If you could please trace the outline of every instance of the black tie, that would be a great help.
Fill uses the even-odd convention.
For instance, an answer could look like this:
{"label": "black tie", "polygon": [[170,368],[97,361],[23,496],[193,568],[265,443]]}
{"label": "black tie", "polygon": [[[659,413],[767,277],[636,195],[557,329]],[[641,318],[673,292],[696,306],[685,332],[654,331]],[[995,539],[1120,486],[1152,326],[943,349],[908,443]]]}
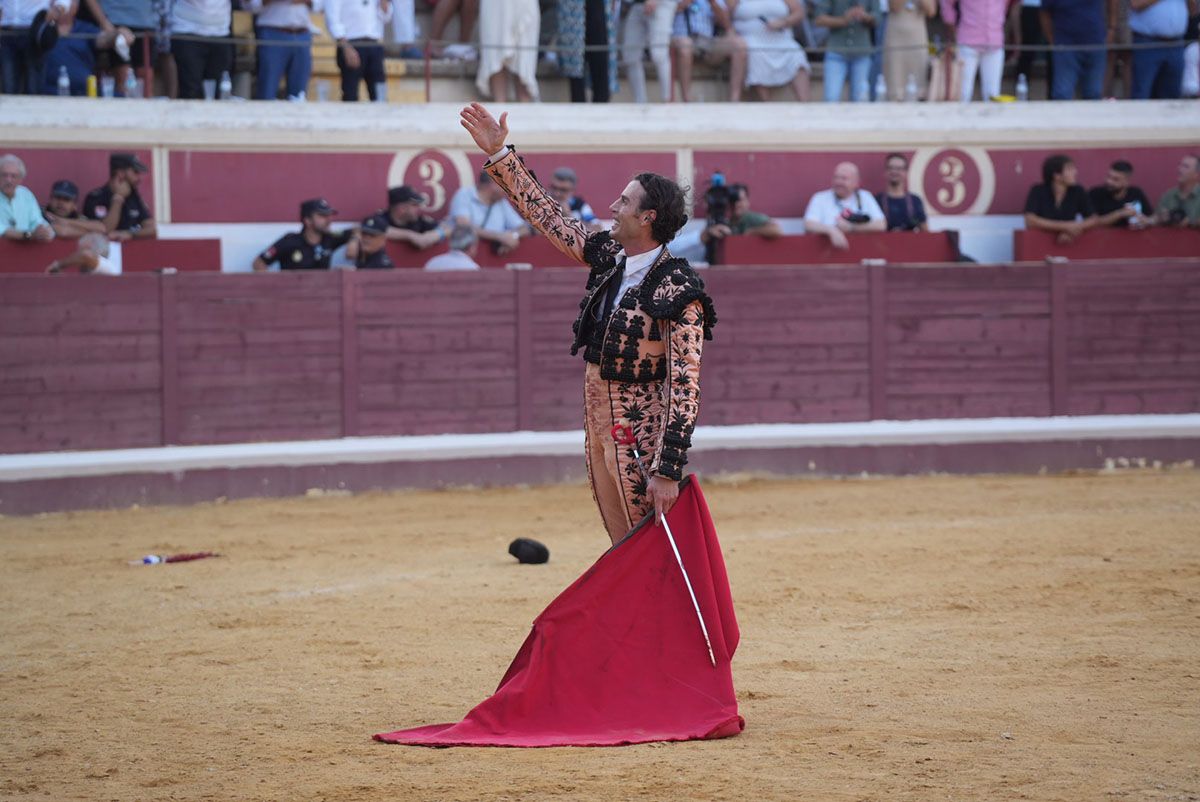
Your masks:
{"label": "black tie", "polygon": [[601,321],[608,321],[616,302],[620,287],[623,281],[626,263],[625,256],[618,262],[616,271],[613,275],[607,288]]}

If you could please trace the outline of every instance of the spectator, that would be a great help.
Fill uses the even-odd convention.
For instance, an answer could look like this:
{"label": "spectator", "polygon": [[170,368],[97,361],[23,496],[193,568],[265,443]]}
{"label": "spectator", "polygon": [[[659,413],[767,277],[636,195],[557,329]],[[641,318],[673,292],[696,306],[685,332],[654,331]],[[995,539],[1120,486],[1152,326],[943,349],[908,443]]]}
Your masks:
{"label": "spectator", "polygon": [[1083,99],[1094,100],[1101,98],[1107,57],[1104,45],[1112,28],[1106,24],[1106,6],[1111,0],[1043,0],[1040,15],[1044,35],[1048,43],[1056,48],[1050,53],[1054,64],[1054,76],[1050,94],[1052,100],[1074,100],[1078,90]]}
{"label": "spectator", "polygon": [[909,163],[907,157],[900,153],[891,153],[885,159],[887,189],[877,195],[877,200],[886,217],[888,231],[928,231],[927,215],[921,198],[908,190],[908,173]]}
{"label": "spectator", "polygon": [[385,218],[389,224],[386,233],[388,239],[403,241],[419,250],[427,248],[445,239],[446,229],[429,216],[422,213],[421,208],[427,201],[426,197],[406,184],[388,189],[388,208]]}
{"label": "spectator", "polygon": [[312,31],[309,14],[323,12],[324,0],[245,0],[245,7],[256,15],[255,26],[257,42],[258,65],[255,98],[262,100],[276,100],[280,80],[286,77],[286,96],[290,99],[304,99],[312,70]]}
{"label": "spectator", "polygon": [[1181,41],[1188,27],[1188,0],[1132,0],[1129,21],[1133,43],[1131,99],[1178,99],[1181,95],[1184,58],[1184,45]]}
{"label": "spectator", "polygon": [[1089,198],[1093,211],[1097,216],[1096,226],[1141,228],[1153,224],[1153,209],[1148,198],[1139,187],[1131,185],[1130,181],[1134,168],[1128,161],[1118,160],[1110,165],[1105,184],[1090,189]]}
{"label": "spectator", "polygon": [[790,85],[797,101],[807,102],[809,95],[809,81],[810,67],[806,54],[795,38],[793,28],[804,19],[804,9],[800,0],[728,0],[735,32],[746,42],[748,53],[746,84],[753,89],[761,102],[768,100],[770,87]]}
{"label": "spectator", "polygon": [[868,0],[815,0],[814,6],[816,11],[815,24],[830,29],[824,65],[824,101],[830,103],[839,102],[848,76],[850,84],[850,99],[854,102],[866,101],[869,96],[869,76],[872,58],[871,45],[875,17],[867,11]]}
{"label": "spectator", "polygon": [[225,40],[231,33],[231,5],[229,0],[173,0],[170,12],[169,25],[172,36],[171,47],[178,73],[180,99],[204,99],[204,80],[218,82],[224,73],[233,71],[233,47]]}
{"label": "spectator", "polygon": [[600,231],[602,227],[592,208],[584,199],[576,194],[578,180],[575,171],[569,167],[564,166],[554,170],[551,180],[547,188],[548,192],[559,204],[562,209],[583,223],[590,232]]}
{"label": "spectator", "polygon": [[158,53],[156,37],[160,22],[159,3],[148,0],[79,0],[78,17],[84,21],[96,25],[103,33],[110,34],[115,31],[129,32],[133,39],[122,36],[113,43],[119,62],[115,72],[118,94],[124,94],[128,70],[132,69],[144,82],[143,96],[150,95],[147,68],[154,65],[146,62],[147,54],[153,59]]}
{"label": "spectator", "polygon": [[[1104,97],[1128,98],[1132,85],[1132,34],[1129,23],[1130,7],[1130,0],[1114,0],[1109,6],[1110,13],[1115,12],[1115,19],[1109,18],[1109,27],[1112,32],[1106,62]],[[1121,95],[1116,92],[1116,82],[1119,77],[1121,84]]]}
{"label": "spectator", "polygon": [[863,232],[881,232],[886,230],[887,224],[885,217],[874,197],[860,188],[860,174],[856,164],[844,162],[837,165],[833,174],[831,189],[819,191],[809,201],[804,217],[805,232],[811,234],[822,234],[828,237],[832,246],[840,250],[846,250],[850,246],[845,234]]}
{"label": "spectator", "polygon": [[889,101],[905,101],[909,78],[914,80],[918,98],[923,100],[927,95],[929,66],[927,20],[936,14],[936,0],[885,0],[891,5],[887,16],[887,27],[883,60],[885,80]]}
{"label": "spectator", "polygon": [[59,18],[71,11],[71,0],[4,0],[0,5],[0,75],[0,90],[5,94],[40,94],[44,85],[45,55],[54,45],[58,34],[57,25]]}
{"label": "spectator", "polygon": [[386,250],[388,226],[388,218],[382,214],[375,214],[363,220],[359,229],[353,236],[347,246],[347,256],[355,260],[355,268],[360,270],[369,269],[394,269],[395,266]]}
{"label": "spectator", "polygon": [[496,184],[486,171],[480,172],[476,187],[461,187],[452,198],[449,211],[449,219],[455,226],[467,225],[472,227],[478,239],[490,241],[497,253],[503,255],[516,248],[521,238],[531,235],[531,230],[505,197],[504,190]]}
{"label": "spectator", "polygon": [[1182,227],[1200,227],[1200,155],[1186,155],[1181,160],[1178,170],[1179,179],[1177,186],[1167,191],[1160,200],[1157,219],[1161,224]]}
{"label": "spectator", "polygon": [[941,13],[950,30],[958,51],[958,59],[962,66],[961,102],[970,102],[974,94],[975,80],[978,72],[981,89],[981,99],[987,101],[999,95],[1004,64],[1004,32],[1007,13],[1007,0],[940,0]]}
{"label": "spectator", "polygon": [[437,255],[430,259],[425,265],[425,269],[432,271],[475,270],[480,267],[474,258],[477,250],[478,239],[473,227],[456,224],[449,238],[449,244],[450,250],[443,254]]}
{"label": "spectator", "polygon": [[301,202],[300,209],[301,231],[287,234],[253,260],[253,269],[259,272],[268,270],[271,264],[278,263],[280,270],[329,270],[332,254],[348,242],[354,234],[352,229],[335,234],[330,231],[332,217],[338,213],[322,197]]}
{"label": "spectator", "polygon": [[53,229],[57,237],[72,239],[80,238],[89,233],[108,234],[102,221],[85,219],[77,207],[79,192],[77,185],[66,179],[54,182],[49,200],[43,211],[43,215]]}
{"label": "spectator", "polygon": [[33,193],[22,184],[27,174],[23,161],[12,153],[0,157],[0,224],[3,238],[13,240],[31,240],[46,241],[54,238],[54,231],[43,217]]}
{"label": "spectator", "polygon": [[379,84],[386,84],[383,41],[384,25],[391,19],[392,9],[391,0],[325,0],[325,15],[329,32],[337,44],[337,64],[341,75],[342,101],[357,101],[359,97],[359,86],[365,79],[369,96],[372,101],[387,99],[378,95]]}
{"label": "spectator", "polygon": [[[434,56],[476,61],[479,52],[469,43],[479,15],[480,0],[433,0],[433,14],[430,33],[431,49]],[[460,20],[459,31],[459,43],[446,46],[442,45],[447,25],[455,13],[459,13]]]}
{"label": "spectator", "polygon": [[1026,229],[1057,232],[1057,242],[1062,245],[1070,244],[1080,237],[1086,230],[1097,223],[1087,193],[1076,183],[1077,171],[1075,164],[1066,155],[1052,155],[1044,160],[1042,168],[1042,183],[1032,186],[1028,194],[1024,212]]}
{"label": "spectator", "polygon": [[113,50],[118,37],[124,39],[122,46],[126,51],[134,40],[133,33],[127,29],[110,26],[107,31],[102,31],[97,25],[79,18],[76,13],[77,4],[73,4],[70,11],[60,16],[58,26],[60,36],[57,43],[46,55],[42,94],[55,95],[58,91],[58,79],[62,67],[66,67],[72,96],[86,96],[89,77],[97,73],[97,52]]}
{"label": "spectator", "polygon": [[[684,10],[677,12],[672,26],[672,50],[674,55],[675,73],[679,80],[681,100],[686,103],[692,101],[692,84],[693,66],[697,56],[705,63],[715,65],[728,61],[730,72],[729,86],[730,102],[740,102],[747,75],[748,49],[745,40],[732,31],[732,23],[725,0],[693,0]],[[724,32],[718,35],[718,27]]]}
{"label": "spectator", "polygon": [[51,274],[57,274],[68,268],[78,268],[79,272],[112,276],[119,275],[121,271],[109,258],[110,248],[109,240],[101,233],[92,232],[84,234],[80,239],[77,250],[68,256],[51,262],[45,272]]}
{"label": "spectator", "polygon": [[83,213],[86,218],[102,221],[111,239],[119,240],[153,238],[157,235],[156,223],[137,190],[142,177],[149,169],[132,153],[113,153],[109,158],[110,179],[106,184],[91,191],[85,198]]}
{"label": "spectator", "polygon": [[[1028,80],[1033,74],[1034,61],[1044,59],[1046,66],[1046,78],[1047,100],[1053,84],[1053,61],[1050,53],[1040,51],[1038,47],[1046,44],[1041,22],[1041,13],[1042,0],[1021,0],[1017,24],[1013,26],[1014,36],[1013,44],[1023,48],[1018,55],[1015,70],[1016,75],[1025,74]],[[1129,0],[1117,0],[1127,4]]]}
{"label": "spectator", "polygon": [[526,102],[538,99],[539,93],[536,75],[538,39],[540,27],[540,13],[537,0],[506,0],[499,2],[481,2],[479,19],[481,51],[475,85],[483,95],[499,102],[509,102],[510,90],[515,81],[515,99]]}
{"label": "spectator", "polygon": [[632,5],[627,2],[628,9],[622,27],[622,58],[635,102],[647,103],[646,81],[643,55],[648,46],[655,67],[662,103],[670,102],[672,89],[670,39],[676,4],[675,0],[633,0]]}
{"label": "spectator", "polygon": [[571,102],[587,102],[586,87],[589,80],[592,90],[592,102],[607,103],[617,88],[617,14],[612,4],[606,0],[557,0],[556,4],[559,45],[559,60],[561,71],[569,80]]}

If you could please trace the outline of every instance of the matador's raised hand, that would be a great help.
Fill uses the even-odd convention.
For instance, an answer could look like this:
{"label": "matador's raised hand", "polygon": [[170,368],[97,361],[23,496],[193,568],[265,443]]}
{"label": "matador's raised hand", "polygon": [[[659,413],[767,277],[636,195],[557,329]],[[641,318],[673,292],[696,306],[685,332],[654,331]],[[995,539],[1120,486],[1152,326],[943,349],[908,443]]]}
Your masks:
{"label": "matador's raised hand", "polygon": [[484,153],[490,156],[503,148],[509,132],[507,124],[507,112],[502,113],[498,122],[482,104],[473,102],[460,111],[460,121],[463,127],[470,133],[476,144]]}

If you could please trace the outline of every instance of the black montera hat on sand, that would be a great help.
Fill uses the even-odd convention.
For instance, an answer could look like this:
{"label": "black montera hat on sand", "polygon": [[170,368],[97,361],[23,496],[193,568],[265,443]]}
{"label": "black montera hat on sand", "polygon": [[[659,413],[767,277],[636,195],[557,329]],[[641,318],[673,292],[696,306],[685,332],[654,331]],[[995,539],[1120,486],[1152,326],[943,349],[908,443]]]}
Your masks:
{"label": "black montera hat on sand", "polygon": [[539,564],[546,563],[549,558],[549,552],[546,546],[535,540],[527,538],[518,538],[511,543],[508,550],[511,555],[517,558],[521,564]]}

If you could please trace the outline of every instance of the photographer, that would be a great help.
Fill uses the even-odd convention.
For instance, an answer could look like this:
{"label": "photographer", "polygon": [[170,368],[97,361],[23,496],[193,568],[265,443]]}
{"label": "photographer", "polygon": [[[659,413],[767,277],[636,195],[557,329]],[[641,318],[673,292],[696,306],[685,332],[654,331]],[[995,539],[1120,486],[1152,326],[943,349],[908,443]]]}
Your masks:
{"label": "photographer", "polygon": [[720,263],[716,245],[727,236],[753,234],[768,239],[774,239],[783,235],[779,224],[766,214],[750,210],[748,187],[743,184],[725,185],[723,175],[716,173],[705,197],[708,214],[706,227],[701,233],[700,238],[706,249],[706,259],[711,264]]}
{"label": "photographer", "polygon": [[832,246],[840,250],[849,249],[848,233],[869,232],[884,232],[887,227],[886,219],[874,196],[860,189],[860,175],[856,164],[844,162],[837,165],[834,172],[831,189],[816,192],[810,200],[804,216],[805,232],[809,234],[822,234],[828,237]]}

